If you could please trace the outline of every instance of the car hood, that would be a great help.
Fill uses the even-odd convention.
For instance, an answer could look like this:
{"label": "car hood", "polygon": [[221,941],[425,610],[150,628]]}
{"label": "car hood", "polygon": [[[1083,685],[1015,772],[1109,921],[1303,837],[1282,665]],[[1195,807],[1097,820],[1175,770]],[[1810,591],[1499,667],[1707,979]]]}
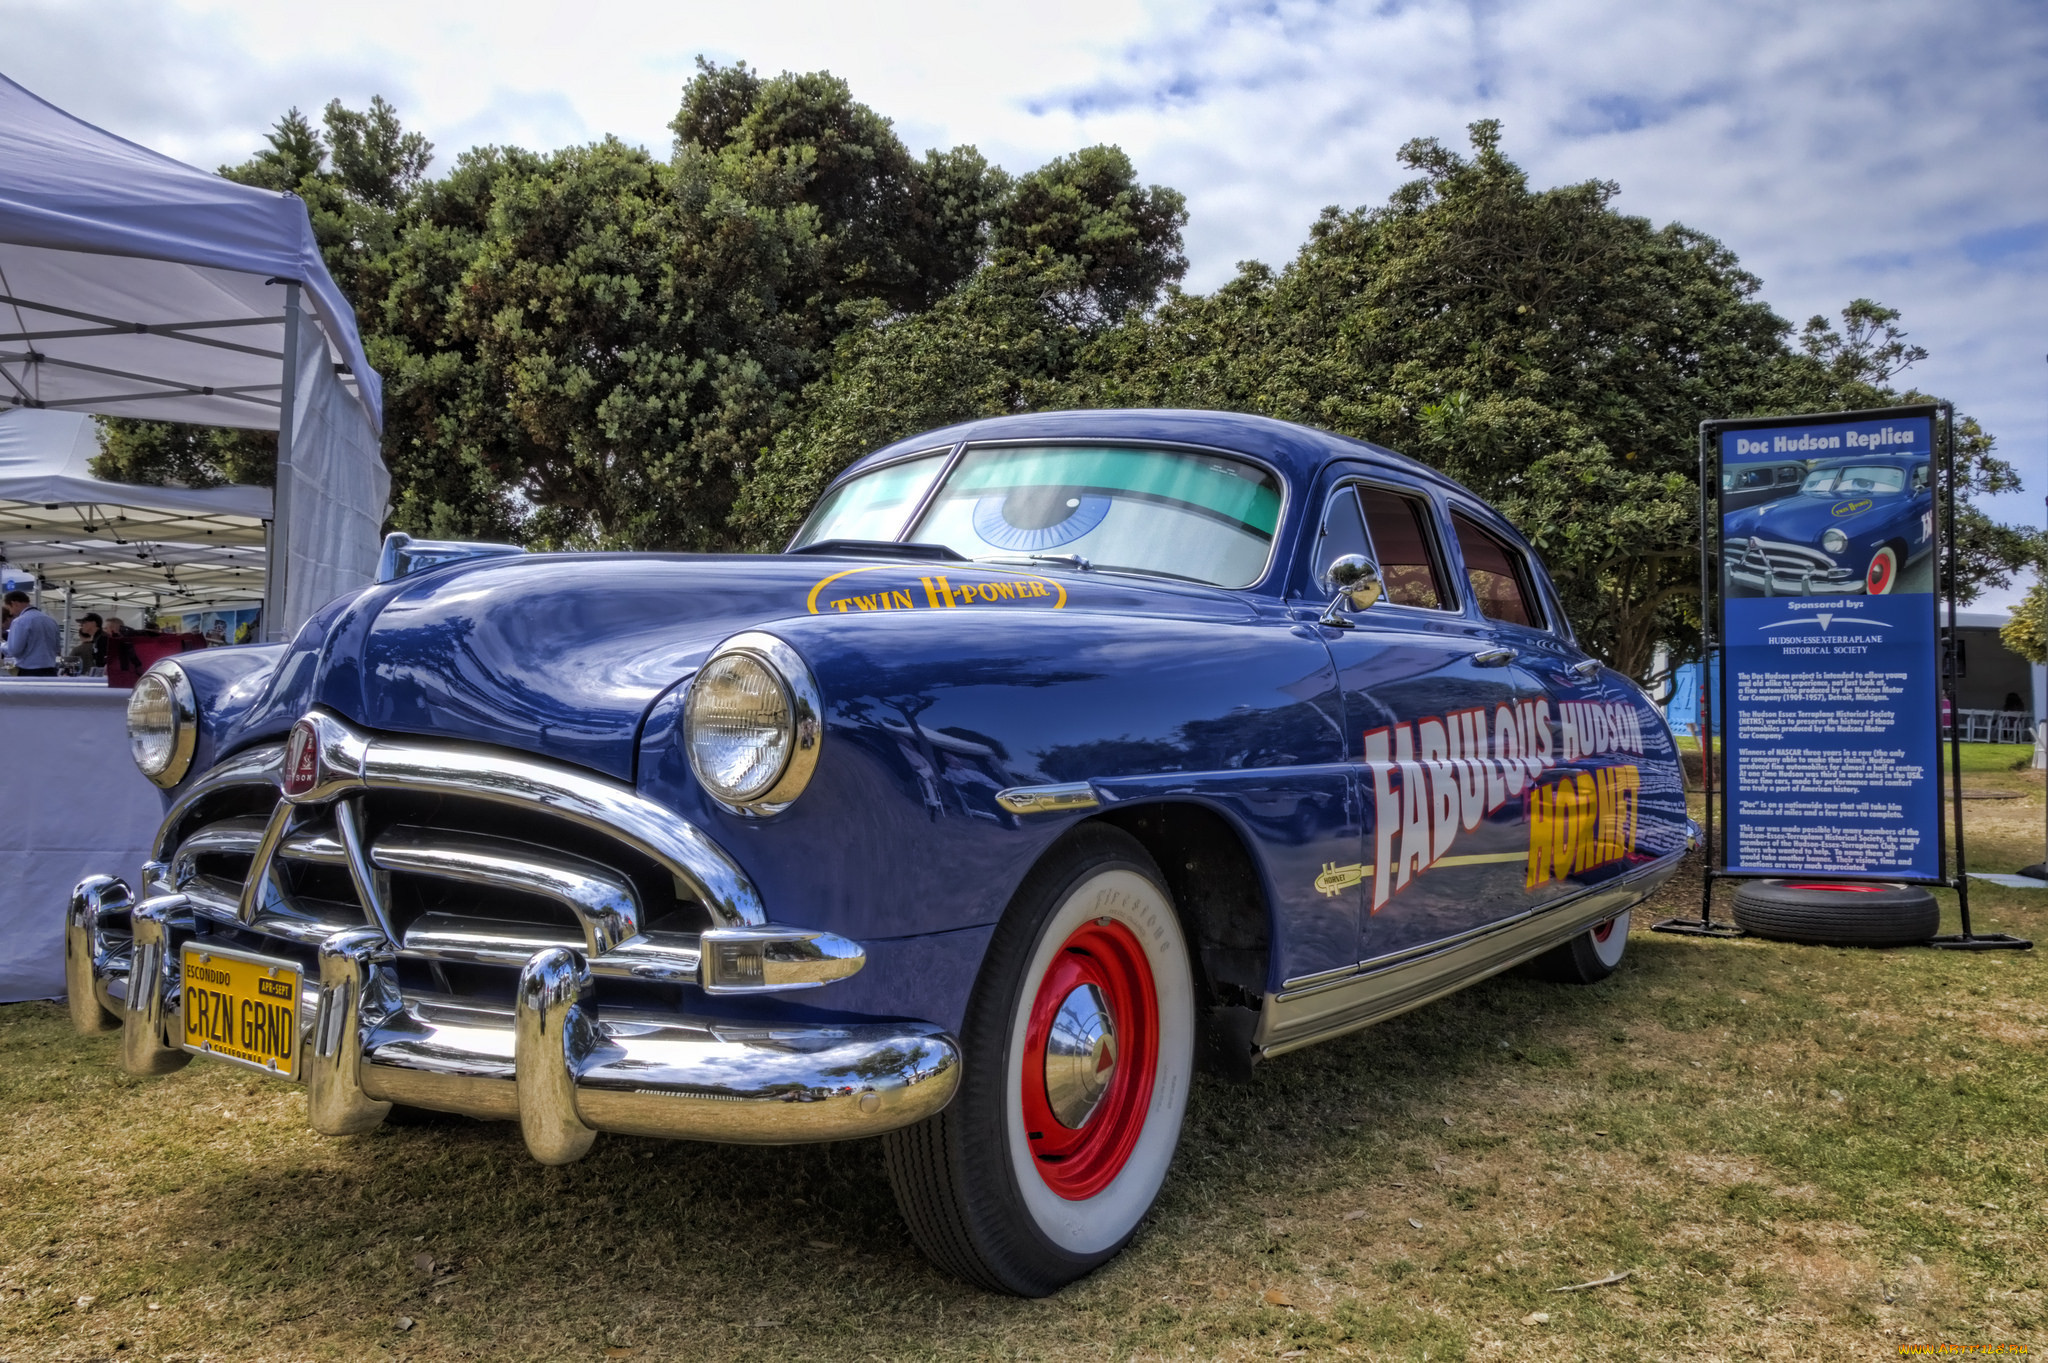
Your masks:
{"label": "car hood", "polygon": [[1838,527],[1853,535],[1863,525],[1879,522],[1906,505],[1909,499],[1900,494],[1865,494],[1817,496],[1801,493],[1740,511],[1724,520],[1725,538],[1746,538],[1750,536],[1799,543],[1818,542],[1819,536],[1829,527]]}
{"label": "car hood", "polygon": [[1251,609],[1242,596],[1203,587],[1066,571],[1040,571],[964,563],[770,555],[575,555],[496,557],[443,568],[367,591],[331,626],[312,699],[374,730],[475,740],[558,758],[631,781],[637,733],[649,706],[663,693],[691,675],[711,649],[734,633],[797,617],[893,611],[940,615],[961,610],[1042,612],[1139,610],[1170,615],[1243,616]]}

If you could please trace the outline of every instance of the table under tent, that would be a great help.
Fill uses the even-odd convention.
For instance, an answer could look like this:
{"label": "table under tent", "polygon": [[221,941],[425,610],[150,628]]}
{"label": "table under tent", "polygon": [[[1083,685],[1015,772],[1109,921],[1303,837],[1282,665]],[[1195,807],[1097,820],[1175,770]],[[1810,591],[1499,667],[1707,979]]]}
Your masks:
{"label": "table under tent", "polygon": [[[0,414],[70,413],[143,418],[279,432],[278,470],[265,553],[265,508],[255,500],[171,501],[165,488],[128,506],[58,493],[39,499],[0,490],[22,517],[0,546],[17,572],[29,545],[46,545],[41,579],[72,581],[76,610],[86,581],[110,593],[165,589],[164,611],[180,589],[203,594],[231,584],[234,603],[260,599],[263,637],[283,640],[321,604],[373,577],[390,482],[380,455],[381,386],[363,353],[352,310],[324,267],[304,204],[295,196],[246,187],[172,160],[75,118],[0,75]],[[0,681],[0,738],[11,818],[0,826],[0,862],[17,869],[0,901],[0,1002],[62,995],[62,917],[72,883],[95,870],[137,881],[162,805],[127,757],[122,691],[75,681],[16,678]],[[75,443],[44,477],[73,478],[90,449]],[[147,520],[151,537],[131,538],[122,516]],[[60,544],[79,551],[61,564],[52,557]]]}

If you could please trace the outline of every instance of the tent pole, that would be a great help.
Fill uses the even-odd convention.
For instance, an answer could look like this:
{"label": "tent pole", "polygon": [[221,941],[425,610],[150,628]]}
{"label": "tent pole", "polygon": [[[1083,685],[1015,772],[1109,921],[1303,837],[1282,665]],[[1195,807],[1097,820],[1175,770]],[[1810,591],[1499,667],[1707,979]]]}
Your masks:
{"label": "tent pole", "polygon": [[289,531],[293,473],[293,429],[295,422],[296,386],[301,323],[300,286],[295,282],[285,281],[283,366],[272,518],[270,524],[265,599],[262,622],[264,639],[275,642],[286,640],[285,607],[290,550]]}

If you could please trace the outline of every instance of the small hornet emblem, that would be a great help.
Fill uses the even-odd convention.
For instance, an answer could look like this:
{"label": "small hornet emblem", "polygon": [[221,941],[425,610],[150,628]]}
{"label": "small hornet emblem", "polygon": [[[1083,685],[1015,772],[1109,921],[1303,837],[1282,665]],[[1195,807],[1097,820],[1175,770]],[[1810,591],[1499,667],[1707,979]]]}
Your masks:
{"label": "small hornet emblem", "polygon": [[310,720],[301,719],[290,732],[285,754],[282,788],[283,794],[291,797],[302,796],[314,789],[319,780],[319,759],[317,734]]}

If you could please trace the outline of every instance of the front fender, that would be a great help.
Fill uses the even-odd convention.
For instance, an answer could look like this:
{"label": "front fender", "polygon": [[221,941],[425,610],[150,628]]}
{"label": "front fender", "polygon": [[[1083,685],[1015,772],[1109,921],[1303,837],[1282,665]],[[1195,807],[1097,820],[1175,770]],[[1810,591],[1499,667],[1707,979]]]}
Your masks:
{"label": "front fender", "polygon": [[643,734],[639,788],[703,826],[752,875],[773,919],[828,929],[864,942],[993,925],[1031,864],[1085,812],[1018,815],[996,802],[998,793],[1012,787],[1339,763],[1346,753],[1328,650],[1311,633],[1247,612],[1221,619],[1005,610],[881,614],[789,619],[768,627],[807,659],[825,700],[826,736],[812,784],[785,812],[764,819],[737,815],[709,799],[691,776],[680,738],[681,686],[657,701]]}

